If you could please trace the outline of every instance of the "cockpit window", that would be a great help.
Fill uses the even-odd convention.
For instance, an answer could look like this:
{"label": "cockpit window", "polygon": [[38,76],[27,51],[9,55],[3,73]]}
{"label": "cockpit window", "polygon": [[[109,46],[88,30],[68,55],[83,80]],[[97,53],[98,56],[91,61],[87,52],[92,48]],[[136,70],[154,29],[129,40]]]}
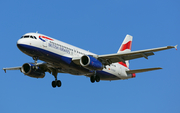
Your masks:
{"label": "cockpit window", "polygon": [[38,39],[34,36],[33,35],[34,39]]}
{"label": "cockpit window", "polygon": [[27,35],[23,36],[20,38],[27,38],[38,39],[34,36]]}
{"label": "cockpit window", "polygon": [[29,36],[24,36],[24,38],[29,38]]}

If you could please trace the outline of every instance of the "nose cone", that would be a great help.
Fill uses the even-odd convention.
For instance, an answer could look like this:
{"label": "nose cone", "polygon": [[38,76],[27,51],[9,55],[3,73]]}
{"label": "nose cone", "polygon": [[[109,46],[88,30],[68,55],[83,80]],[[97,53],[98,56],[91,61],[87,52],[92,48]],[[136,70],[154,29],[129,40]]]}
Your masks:
{"label": "nose cone", "polygon": [[28,50],[27,49],[25,41],[26,40],[20,39],[17,41],[17,48],[18,46],[19,50],[24,51]]}
{"label": "nose cone", "polygon": [[22,46],[23,42],[22,44],[22,39],[19,39],[17,42],[17,47],[21,50],[22,50]]}

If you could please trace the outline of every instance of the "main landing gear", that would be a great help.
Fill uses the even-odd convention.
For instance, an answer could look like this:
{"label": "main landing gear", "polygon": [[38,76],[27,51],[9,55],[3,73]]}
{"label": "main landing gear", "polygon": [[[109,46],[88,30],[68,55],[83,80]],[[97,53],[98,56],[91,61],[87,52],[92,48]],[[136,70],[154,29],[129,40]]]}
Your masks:
{"label": "main landing gear", "polygon": [[95,81],[98,82],[100,81],[100,77],[96,75],[97,76],[92,75],[90,78],[90,80],[93,84]]}
{"label": "main landing gear", "polygon": [[59,80],[54,80],[56,81],[52,81],[52,86],[54,89],[57,85],[57,87],[61,87],[61,81]]}
{"label": "main landing gear", "polygon": [[100,78],[97,74],[96,76],[96,71],[94,71],[94,76],[93,74],[90,78],[90,80],[93,84],[95,81],[98,82],[100,81]]}

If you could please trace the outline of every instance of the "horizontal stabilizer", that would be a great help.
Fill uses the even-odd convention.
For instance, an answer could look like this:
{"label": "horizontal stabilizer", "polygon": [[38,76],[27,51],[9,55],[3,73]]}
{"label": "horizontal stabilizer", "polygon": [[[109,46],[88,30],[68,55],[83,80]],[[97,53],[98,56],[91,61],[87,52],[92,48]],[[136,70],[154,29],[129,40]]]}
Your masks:
{"label": "horizontal stabilizer", "polygon": [[126,71],[128,74],[137,73],[145,72],[150,71],[162,69],[163,68],[157,67],[159,68],[150,68],[142,69],[132,70]]}

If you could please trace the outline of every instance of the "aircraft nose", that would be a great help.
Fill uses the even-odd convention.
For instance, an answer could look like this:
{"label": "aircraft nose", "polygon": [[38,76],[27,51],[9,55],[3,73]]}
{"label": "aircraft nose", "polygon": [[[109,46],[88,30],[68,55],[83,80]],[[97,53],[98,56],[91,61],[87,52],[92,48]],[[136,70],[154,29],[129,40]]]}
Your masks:
{"label": "aircraft nose", "polygon": [[23,48],[23,44],[22,46],[23,42],[22,39],[19,39],[17,42],[17,46],[21,51]]}

